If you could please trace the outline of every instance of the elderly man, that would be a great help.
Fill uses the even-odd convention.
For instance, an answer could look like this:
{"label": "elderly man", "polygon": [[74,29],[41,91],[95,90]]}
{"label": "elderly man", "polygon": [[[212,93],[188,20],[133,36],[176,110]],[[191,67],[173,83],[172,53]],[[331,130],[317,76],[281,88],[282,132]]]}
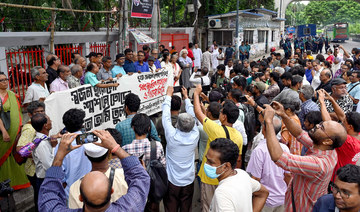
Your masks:
{"label": "elderly man", "polygon": [[111,81],[113,80],[112,75],[112,73],[110,69],[112,65],[111,57],[107,56],[106,56],[102,58],[102,62],[103,66],[96,75],[98,80],[107,80]]}
{"label": "elderly man", "polygon": [[70,70],[76,63],[75,62],[75,58],[76,60],[79,56],[80,57],[82,56],[77,52],[73,52],[75,53],[71,53],[71,62],[72,62],[69,66]]}
{"label": "elderly man", "polygon": [[81,79],[83,76],[83,68],[79,65],[74,65],[71,69],[71,74],[67,79],[68,85],[70,89],[73,88],[81,86]]}
{"label": "elderly man", "polygon": [[[285,211],[292,212],[306,212],[311,211],[316,200],[321,196],[327,193],[327,188],[337,161],[337,155],[335,149],[339,147],[345,142],[347,133],[344,127],[339,123],[332,121],[326,121],[319,124],[308,133],[302,130],[301,127],[286,114],[283,106],[277,102],[273,102],[272,107],[268,105],[263,113],[265,122],[267,146],[272,160],[281,168],[292,173],[293,179],[288,187],[285,197]],[[280,116],[291,134],[308,149],[306,156],[302,156],[290,154],[283,151],[277,138],[274,129],[273,120],[275,113]]]}
{"label": "elderly man", "polygon": [[166,148],[167,156],[166,154],[168,181],[169,181],[167,194],[164,199],[164,205],[166,211],[189,211],[191,210],[194,189],[195,169],[194,161],[195,159],[195,151],[197,147],[199,139],[199,131],[195,123],[195,116],[193,107],[187,95],[187,90],[183,87],[183,93],[185,100],[186,113],[179,114],[177,121],[177,128],[173,127],[171,117],[171,98],[173,94],[173,87],[168,85],[167,93],[162,108],[163,109],[162,116],[162,123],[164,128],[167,144]]}
{"label": "elderly man", "polygon": [[126,75],[126,73],[123,67],[125,60],[125,55],[121,53],[116,55],[116,60],[115,58],[116,65],[114,65],[114,66],[111,70],[112,74],[112,78],[119,78],[123,76],[124,75]]}
{"label": "elderly man", "polygon": [[[352,100],[347,93],[346,81],[341,78],[337,78],[332,80],[331,86],[331,90],[332,90],[331,96],[345,113],[350,112],[352,111],[353,107],[353,102]],[[325,102],[326,107],[328,111],[331,115],[333,117],[334,110],[333,106],[330,101],[326,99]],[[318,100],[318,105],[320,105],[319,101]]]}
{"label": "elderly man", "polygon": [[289,97],[295,101],[298,101],[300,106],[301,103],[298,91],[302,86],[303,77],[302,77],[299,75],[294,75],[291,80],[291,84],[290,88],[285,89],[285,87],[280,94],[278,94],[274,99],[273,97],[273,101],[279,101],[284,98]]}
{"label": "elderly man", "polygon": [[46,71],[48,75],[47,86],[50,87],[50,84],[58,77],[57,70],[61,63],[60,58],[59,60],[58,56],[51,54],[50,54],[46,57],[46,61],[48,66],[46,70]]}
{"label": "elderly man", "polygon": [[320,74],[320,79],[321,83],[320,84],[316,89],[316,91],[322,89],[326,90],[325,91],[330,93],[331,91],[331,86],[332,78],[331,71],[328,69],[323,69]]}
{"label": "elderly man", "polygon": [[360,78],[360,71],[354,71],[349,77],[351,83],[347,84],[347,90],[350,96],[349,96],[353,101],[354,103],[353,110],[354,112],[356,110],[356,106],[359,102],[360,98]]}
{"label": "elderly man", "polygon": [[141,165],[137,157],[131,156],[122,149],[116,142],[109,132],[105,131],[94,131],[94,134],[100,138],[102,142],[99,145],[114,153],[121,161],[123,168],[126,181],[129,186],[127,194],[121,197],[114,203],[110,203],[110,199],[112,188],[109,179],[105,174],[98,171],[94,171],[89,173],[84,176],[80,185],[80,200],[84,202],[84,207],[80,209],[71,210],[66,207],[66,196],[61,181],[64,176],[64,173],[61,167],[64,157],[73,150],[80,147],[71,145],[76,136],[75,134],[65,134],[60,142],[58,151],[51,166],[47,172],[46,177],[41,187],[39,199],[39,211],[127,211],[132,212],[143,211],[150,186],[150,179],[146,171]]}
{"label": "elderly man", "polygon": [[68,84],[67,79],[71,74],[71,72],[68,66],[60,65],[57,70],[58,76],[50,85],[50,92],[55,92],[59,91],[68,90],[69,88]]}
{"label": "elderly man", "polygon": [[83,86],[84,82],[84,79],[86,71],[87,63],[86,59],[83,57],[80,57],[76,58],[74,62],[76,65],[80,65],[81,66],[83,70],[83,74],[81,78],[81,81],[80,81]]}
{"label": "elderly man", "polygon": [[46,97],[50,95],[47,85],[45,83],[48,79],[48,75],[44,68],[40,66],[36,66],[31,69],[31,75],[34,82],[29,86],[27,92],[26,90],[25,98],[23,103],[25,107],[31,102],[34,101],[41,100],[39,101],[44,101]]}
{"label": "elderly man", "polygon": [[155,59],[154,64],[156,67],[156,69],[161,69],[161,65],[159,60],[158,59],[158,53],[159,53],[158,49],[152,49],[151,52],[151,57],[152,55]]}

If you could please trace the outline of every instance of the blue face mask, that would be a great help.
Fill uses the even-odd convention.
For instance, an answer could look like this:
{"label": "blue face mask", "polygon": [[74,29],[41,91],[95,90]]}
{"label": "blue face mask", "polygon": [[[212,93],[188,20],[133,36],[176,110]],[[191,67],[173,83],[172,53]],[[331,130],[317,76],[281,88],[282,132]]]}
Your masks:
{"label": "blue face mask", "polygon": [[205,162],[204,169],[205,173],[209,178],[213,179],[217,178],[225,172],[220,173],[222,174],[216,174],[216,172],[217,168],[218,168],[224,165],[225,163],[217,167],[214,167],[206,163]]}

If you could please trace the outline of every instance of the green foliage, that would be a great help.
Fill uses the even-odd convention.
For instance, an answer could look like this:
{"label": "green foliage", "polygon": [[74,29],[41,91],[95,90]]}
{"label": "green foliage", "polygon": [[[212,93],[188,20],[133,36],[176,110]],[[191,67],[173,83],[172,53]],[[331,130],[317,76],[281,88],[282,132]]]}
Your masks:
{"label": "green foliage", "polygon": [[360,23],[358,22],[359,23],[354,23],[349,25],[349,32],[352,34],[360,34]]}
{"label": "green foliage", "polygon": [[285,24],[294,26],[299,25],[306,24],[306,22],[304,10],[306,6],[306,5],[300,2],[296,2],[288,5],[285,16],[286,20]]}

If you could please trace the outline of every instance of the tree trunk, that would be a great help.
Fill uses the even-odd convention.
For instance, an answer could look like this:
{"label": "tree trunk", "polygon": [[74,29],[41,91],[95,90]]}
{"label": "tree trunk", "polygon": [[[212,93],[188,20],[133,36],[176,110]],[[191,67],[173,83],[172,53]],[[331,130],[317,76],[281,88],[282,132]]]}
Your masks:
{"label": "tree trunk", "polygon": [[172,3],[172,22],[175,23],[176,21],[176,0],[173,0]]}

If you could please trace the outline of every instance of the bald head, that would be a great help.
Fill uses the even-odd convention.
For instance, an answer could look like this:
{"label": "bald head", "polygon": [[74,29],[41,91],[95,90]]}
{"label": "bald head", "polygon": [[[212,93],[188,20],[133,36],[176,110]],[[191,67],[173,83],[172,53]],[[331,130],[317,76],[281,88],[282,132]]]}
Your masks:
{"label": "bald head", "polygon": [[331,71],[329,69],[325,69],[323,70],[322,70],[320,74],[320,78],[321,82],[326,83],[331,80],[332,74],[331,76]]}
{"label": "bald head", "polygon": [[84,203],[85,207],[96,208],[108,207],[110,201],[111,193],[110,191],[109,193],[109,180],[107,176],[103,173],[99,171],[93,171],[84,176],[84,177],[81,183],[80,188],[81,197]]}
{"label": "bald head", "polygon": [[332,150],[336,148],[341,147],[347,138],[347,132],[345,128],[340,123],[333,121],[325,121],[317,125],[311,130],[309,131],[309,135],[313,141],[314,145],[321,146],[327,146],[327,150]]}

